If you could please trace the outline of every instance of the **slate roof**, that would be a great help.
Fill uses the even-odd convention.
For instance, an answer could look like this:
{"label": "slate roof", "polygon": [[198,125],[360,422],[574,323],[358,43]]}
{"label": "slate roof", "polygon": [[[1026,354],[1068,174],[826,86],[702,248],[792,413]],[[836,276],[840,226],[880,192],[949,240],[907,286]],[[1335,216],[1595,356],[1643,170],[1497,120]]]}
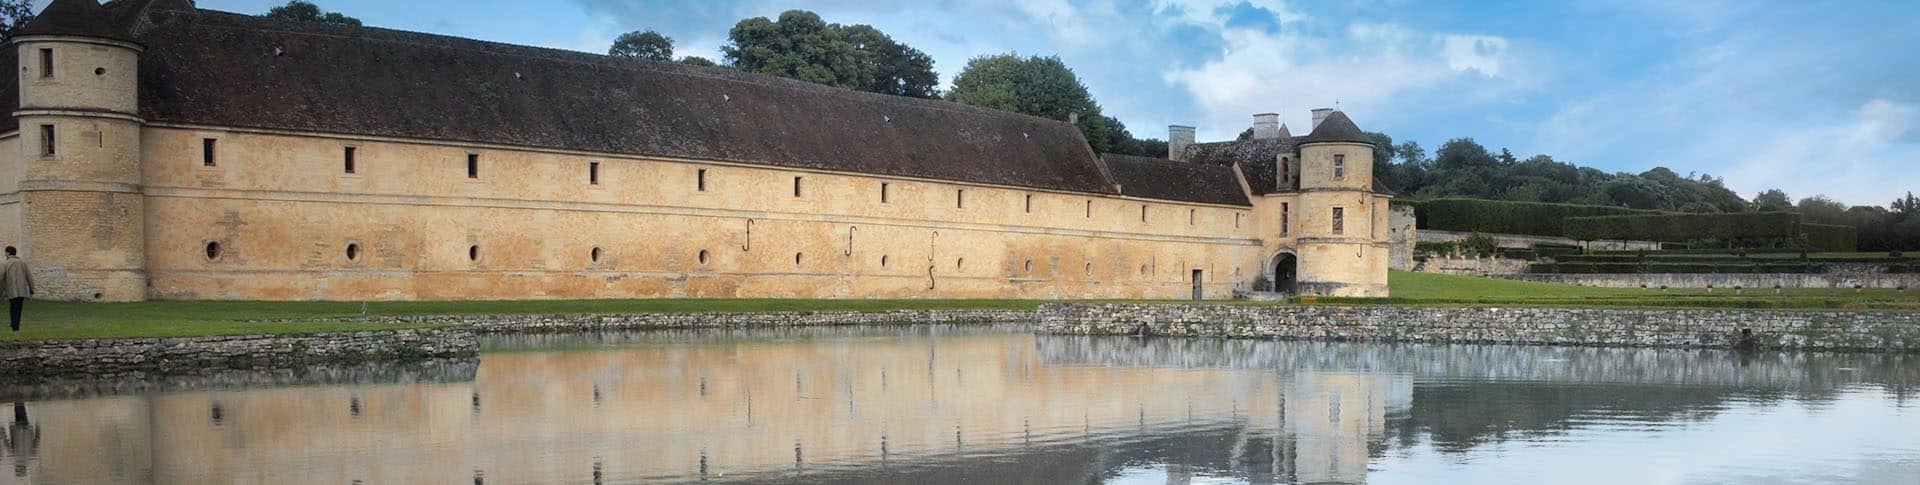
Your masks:
{"label": "slate roof", "polygon": [[1153,158],[1103,153],[1102,160],[1111,172],[1115,183],[1119,184],[1121,194],[1136,197],[1229,205],[1250,206],[1250,201],[1240,185],[1231,166],[1193,163]]}
{"label": "slate roof", "polygon": [[1299,144],[1305,144],[1327,142],[1339,142],[1372,143],[1371,139],[1352,122],[1350,118],[1340,111],[1335,111],[1315,127],[1311,133],[1299,139]]}
{"label": "slate roof", "polygon": [[1192,144],[1187,148],[1185,160],[1189,162],[1225,166],[1239,162],[1252,190],[1259,195],[1293,190],[1293,187],[1278,187],[1278,160],[1281,154],[1296,153],[1294,138],[1283,136],[1278,138],[1255,139]]}
{"label": "slate roof", "polygon": [[118,23],[111,20],[105,7],[94,0],[54,0],[33,19],[18,35],[70,35],[92,37],[126,41],[132,40],[131,36]]}

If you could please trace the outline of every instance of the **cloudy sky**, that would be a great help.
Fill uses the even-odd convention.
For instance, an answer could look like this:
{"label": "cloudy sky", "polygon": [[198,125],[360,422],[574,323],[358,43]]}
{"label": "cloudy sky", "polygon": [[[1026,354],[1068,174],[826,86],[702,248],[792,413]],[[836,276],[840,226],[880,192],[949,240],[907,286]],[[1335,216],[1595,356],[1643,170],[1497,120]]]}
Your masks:
{"label": "cloudy sky", "polygon": [[[1108,113],[1121,119],[1138,136],[1164,137],[1166,124],[1196,124],[1202,140],[1229,138],[1249,125],[1252,113],[1275,111],[1298,133],[1308,124],[1307,109],[1337,104],[1364,128],[1419,142],[1431,151],[1450,138],[1471,137],[1495,149],[1505,146],[1521,157],[1541,153],[1606,170],[1638,172],[1657,166],[1721,177],[1744,197],[1777,186],[1796,198],[1822,193],[1847,203],[1884,205],[1898,194],[1920,188],[1920,26],[1920,1],[1791,2],[1672,0],[1447,3],[1403,1],[1049,0],[723,0],[678,2],[647,0],[320,0],[321,7],[361,18],[369,25],[601,53],[621,31],[655,29],[677,40],[676,54],[719,58],[728,28],[739,20],[797,8],[815,11],[830,22],[870,24],[933,56],[943,81],[949,81],[971,56],[1009,52],[1059,56],[1079,74]],[[199,0],[201,7],[258,14],[278,2],[265,0]]]}

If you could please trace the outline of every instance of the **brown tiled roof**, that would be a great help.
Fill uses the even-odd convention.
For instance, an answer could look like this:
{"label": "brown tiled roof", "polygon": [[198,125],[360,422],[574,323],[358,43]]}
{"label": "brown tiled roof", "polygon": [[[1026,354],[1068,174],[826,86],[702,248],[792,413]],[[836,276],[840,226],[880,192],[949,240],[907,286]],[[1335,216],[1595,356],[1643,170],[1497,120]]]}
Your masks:
{"label": "brown tiled roof", "polygon": [[18,35],[72,35],[126,41],[133,40],[122,26],[111,20],[105,8],[95,0],[55,0],[43,9]]}
{"label": "brown tiled roof", "polygon": [[1311,133],[1299,139],[1299,144],[1305,144],[1325,142],[1339,142],[1372,143],[1371,139],[1353,123],[1350,118],[1340,111],[1335,111],[1315,127]]}
{"label": "brown tiled roof", "polygon": [[1102,160],[1111,172],[1115,183],[1119,184],[1121,194],[1134,197],[1203,203],[1250,206],[1250,202],[1235,176],[1231,166],[1193,163],[1153,158],[1103,153]]}
{"label": "brown tiled roof", "polygon": [[1242,165],[1242,169],[1254,193],[1260,195],[1283,191],[1293,190],[1293,187],[1278,187],[1278,160],[1281,154],[1296,153],[1294,138],[1283,136],[1278,138],[1254,139],[1192,144],[1186,150],[1186,160],[1190,162],[1227,166],[1237,162]]}
{"label": "brown tiled roof", "polygon": [[1113,193],[1078,130],[1064,122],[943,102],[859,92],[723,69],[615,59],[605,56],[384,29],[286,21],[204,10],[165,10],[155,5],[135,34],[147,48],[141,58],[140,111],[149,121],[470,142],[854,172],[1095,193]]}

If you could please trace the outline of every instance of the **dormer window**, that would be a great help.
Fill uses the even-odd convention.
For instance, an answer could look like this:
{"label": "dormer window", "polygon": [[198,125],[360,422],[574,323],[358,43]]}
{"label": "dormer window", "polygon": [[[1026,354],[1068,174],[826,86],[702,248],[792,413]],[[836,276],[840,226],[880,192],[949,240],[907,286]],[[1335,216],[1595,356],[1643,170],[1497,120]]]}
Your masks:
{"label": "dormer window", "polygon": [[1333,163],[1334,177],[1335,180],[1344,180],[1345,174],[1345,163],[1344,154],[1335,154]]}

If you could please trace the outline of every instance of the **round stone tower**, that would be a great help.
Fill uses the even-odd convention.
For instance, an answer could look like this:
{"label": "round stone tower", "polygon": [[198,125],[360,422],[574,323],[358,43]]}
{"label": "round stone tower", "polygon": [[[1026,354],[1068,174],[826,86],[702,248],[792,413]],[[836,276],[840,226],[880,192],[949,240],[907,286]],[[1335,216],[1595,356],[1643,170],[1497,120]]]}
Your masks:
{"label": "round stone tower", "polygon": [[1333,111],[1298,142],[1299,157],[1298,234],[1295,244],[1297,255],[1297,292],[1307,295],[1366,297],[1387,297],[1388,238],[1386,232],[1387,195],[1376,190],[1373,175],[1373,146],[1371,141],[1343,112]]}
{"label": "round stone tower", "polygon": [[141,187],[141,120],[137,105],[138,58],[142,49],[96,0],[55,0],[13,40],[19,62],[19,110],[14,113],[19,125],[21,220],[21,251],[34,269],[40,299],[135,301],[147,298],[143,195]]}

